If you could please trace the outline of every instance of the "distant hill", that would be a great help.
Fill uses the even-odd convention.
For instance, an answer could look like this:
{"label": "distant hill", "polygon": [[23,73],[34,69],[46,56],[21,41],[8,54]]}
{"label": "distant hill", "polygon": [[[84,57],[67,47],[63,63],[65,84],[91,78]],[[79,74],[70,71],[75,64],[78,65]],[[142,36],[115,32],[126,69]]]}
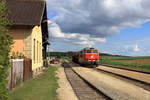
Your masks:
{"label": "distant hill", "polygon": [[99,53],[101,57],[102,56],[108,56],[121,57],[129,57],[129,56],[117,55],[110,54],[106,53]]}
{"label": "distant hill", "polygon": [[76,52],[69,51],[71,52],[47,52],[48,57],[55,57],[59,58],[64,57],[72,57],[72,54]]}
{"label": "distant hill", "polygon": [[[72,54],[76,52],[70,51],[68,52],[49,52],[46,54],[50,57],[59,57],[57,58],[64,57],[72,57]],[[126,56],[118,55],[114,55],[106,53],[99,53],[101,57],[102,56],[115,57],[128,57]]]}

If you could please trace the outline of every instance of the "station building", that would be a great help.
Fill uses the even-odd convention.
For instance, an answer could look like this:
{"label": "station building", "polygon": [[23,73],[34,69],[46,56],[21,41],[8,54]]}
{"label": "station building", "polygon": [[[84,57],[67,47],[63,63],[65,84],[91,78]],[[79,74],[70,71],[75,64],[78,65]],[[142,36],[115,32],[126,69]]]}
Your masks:
{"label": "station building", "polygon": [[46,1],[44,0],[7,0],[7,8],[9,12],[8,18],[9,18],[12,24],[12,25],[9,31],[9,35],[13,37],[14,44],[11,46],[12,48],[10,55],[11,57],[13,52],[18,52],[24,54],[26,57],[31,59],[32,61],[32,68],[33,72],[34,72],[43,67],[43,59],[46,58],[46,48],[49,43],[48,42],[49,35],[48,34],[47,16]]}

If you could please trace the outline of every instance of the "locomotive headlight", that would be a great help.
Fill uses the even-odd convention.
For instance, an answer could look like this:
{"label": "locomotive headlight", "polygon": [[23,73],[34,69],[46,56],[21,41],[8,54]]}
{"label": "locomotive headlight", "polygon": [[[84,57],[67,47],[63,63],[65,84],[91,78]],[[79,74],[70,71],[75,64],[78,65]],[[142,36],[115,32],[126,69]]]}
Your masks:
{"label": "locomotive headlight", "polygon": [[91,55],[91,59],[92,58],[95,56]]}

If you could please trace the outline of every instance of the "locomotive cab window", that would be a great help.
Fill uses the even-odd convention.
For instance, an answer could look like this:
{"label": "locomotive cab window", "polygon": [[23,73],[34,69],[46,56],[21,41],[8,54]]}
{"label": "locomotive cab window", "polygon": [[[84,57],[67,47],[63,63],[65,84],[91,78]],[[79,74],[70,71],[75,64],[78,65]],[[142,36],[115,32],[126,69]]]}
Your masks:
{"label": "locomotive cab window", "polygon": [[87,53],[91,53],[91,50],[87,50]]}
{"label": "locomotive cab window", "polygon": [[98,51],[97,50],[93,50],[93,53],[98,53]]}

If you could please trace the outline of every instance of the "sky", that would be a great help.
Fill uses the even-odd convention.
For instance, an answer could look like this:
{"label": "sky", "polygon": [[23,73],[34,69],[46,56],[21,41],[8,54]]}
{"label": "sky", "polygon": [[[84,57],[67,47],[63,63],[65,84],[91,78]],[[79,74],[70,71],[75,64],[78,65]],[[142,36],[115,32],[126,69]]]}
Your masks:
{"label": "sky", "polygon": [[50,51],[78,51],[85,47],[93,47],[98,48],[100,52],[104,53],[108,53],[117,55],[136,56],[150,56],[150,45],[149,47],[150,39],[150,10],[149,12],[150,6],[150,0],[47,0],[47,11],[49,20],[48,21],[48,27],[50,36],[49,40],[51,44],[50,47]]}

